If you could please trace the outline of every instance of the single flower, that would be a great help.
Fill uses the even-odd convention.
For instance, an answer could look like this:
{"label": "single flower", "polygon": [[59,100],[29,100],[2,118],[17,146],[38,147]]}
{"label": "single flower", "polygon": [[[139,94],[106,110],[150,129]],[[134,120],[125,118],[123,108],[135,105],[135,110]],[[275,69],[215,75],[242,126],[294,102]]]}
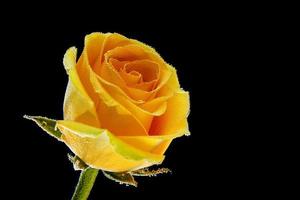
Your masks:
{"label": "single flower", "polygon": [[187,119],[189,111],[189,94],[180,88],[175,68],[165,62],[154,49],[136,40],[129,39],[119,34],[92,33],[86,36],[84,49],[78,61],[76,47],[71,47],[65,54],[63,63],[69,76],[69,81],[65,96],[64,107],[64,120],[58,121],[57,126],[63,134],[62,139],[76,155],[91,167],[113,172],[131,171],[161,163],[164,158],[164,154],[173,139],[189,133]]}
{"label": "single flower", "polygon": [[45,130],[64,142],[78,158],[91,168],[100,169],[106,172],[105,176],[120,177],[118,173],[127,172],[137,175],[146,174],[156,174],[142,169],[153,165],[162,163],[166,151],[173,139],[189,133],[187,118],[189,113],[189,93],[181,89],[175,68],[165,62],[154,49],[136,40],[130,39],[115,33],[92,33],[85,37],[83,52],[77,61],[77,49],[73,47],[69,48],[64,56],[63,63],[69,77],[63,108],[64,112],[64,119],[55,121],[44,118],[32,118]]}

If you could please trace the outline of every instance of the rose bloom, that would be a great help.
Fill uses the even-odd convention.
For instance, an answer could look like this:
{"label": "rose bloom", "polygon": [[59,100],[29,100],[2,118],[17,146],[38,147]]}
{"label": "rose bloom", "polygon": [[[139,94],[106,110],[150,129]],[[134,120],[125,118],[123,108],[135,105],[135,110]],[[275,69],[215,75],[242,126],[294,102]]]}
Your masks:
{"label": "rose bloom", "polygon": [[69,80],[65,95],[64,108],[64,120],[57,121],[57,126],[62,133],[61,138],[72,151],[88,165],[95,168],[113,172],[122,172],[135,170],[161,163],[164,158],[164,154],[173,139],[189,133],[187,119],[189,111],[189,94],[180,88],[175,68],[164,61],[154,49],[136,40],[130,39],[115,33],[92,33],[85,37],[84,49],[77,62],[77,51],[75,47],[68,49],[64,57],[63,63],[69,76]]}

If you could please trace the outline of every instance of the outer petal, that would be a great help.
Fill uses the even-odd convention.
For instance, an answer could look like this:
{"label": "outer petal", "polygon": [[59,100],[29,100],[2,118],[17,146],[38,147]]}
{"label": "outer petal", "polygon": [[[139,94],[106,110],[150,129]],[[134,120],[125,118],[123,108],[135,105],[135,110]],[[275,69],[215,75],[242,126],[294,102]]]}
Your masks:
{"label": "outer petal", "polygon": [[177,92],[176,92],[173,97],[168,100],[167,104],[167,108],[166,112],[162,115],[154,118],[152,122],[151,128],[149,132],[150,135],[168,135],[189,134],[187,119],[189,112],[190,107],[189,100],[189,93],[181,90]]}
{"label": "outer petal", "polygon": [[159,155],[146,152],[138,149],[129,145],[116,137],[111,133],[108,130],[96,128],[94,127],[71,121],[58,121],[57,126],[63,134],[62,139],[69,147],[72,151],[91,167],[113,172],[119,172],[136,170],[141,168],[148,167],[155,164],[159,164],[164,160],[164,156]]}
{"label": "outer petal", "polygon": [[73,48],[68,49],[65,54],[63,62],[66,70],[69,75],[69,80],[67,88],[65,95],[64,104],[64,119],[77,121],[95,126],[99,126],[99,122],[97,116],[94,104],[93,102],[87,93],[78,75],[76,68],[76,48],[72,47]]}
{"label": "outer petal", "polygon": [[[187,119],[189,111],[189,96],[188,92],[183,91],[179,89],[171,98],[167,97],[161,97],[156,100],[160,101],[161,98],[166,101],[167,109],[163,115],[154,117],[150,131],[149,136],[126,136],[118,137],[125,142],[129,144],[145,151],[161,155],[163,155],[174,138],[180,137],[184,134],[189,134]],[[170,83],[176,84],[177,80],[174,76],[173,81],[171,77]],[[169,98],[169,100],[165,99]]]}
{"label": "outer petal", "polygon": [[85,47],[89,49],[88,60],[92,67],[97,62],[101,63],[102,61],[103,51],[105,43],[107,39],[111,34],[109,33],[105,34],[101,33],[94,33],[87,35],[85,38],[85,45],[88,45]]}
{"label": "outer petal", "polygon": [[[152,106],[156,104],[155,100],[157,100],[157,104],[159,104],[164,100],[167,105],[167,109],[162,116],[155,116],[153,119],[151,128],[148,136],[123,136],[119,138],[129,144],[145,151],[157,154],[163,155],[173,139],[181,136],[184,134],[189,134],[187,119],[189,111],[189,96],[187,92],[180,90],[176,92],[173,97],[165,96],[157,98],[152,102]],[[174,84],[173,86],[179,86],[177,79],[174,75],[170,80],[170,87]]]}
{"label": "outer petal", "polygon": [[161,136],[119,136],[120,139],[128,144],[144,151],[149,152],[154,154],[163,155],[167,149],[171,142],[174,138],[179,137],[175,135],[171,135],[167,137]]}
{"label": "outer petal", "polygon": [[175,68],[169,65],[168,64],[169,71],[170,69],[171,74],[165,85],[158,91],[157,96],[157,97],[161,97],[173,95],[179,88],[180,90],[180,85],[178,81],[178,78],[177,73]]}

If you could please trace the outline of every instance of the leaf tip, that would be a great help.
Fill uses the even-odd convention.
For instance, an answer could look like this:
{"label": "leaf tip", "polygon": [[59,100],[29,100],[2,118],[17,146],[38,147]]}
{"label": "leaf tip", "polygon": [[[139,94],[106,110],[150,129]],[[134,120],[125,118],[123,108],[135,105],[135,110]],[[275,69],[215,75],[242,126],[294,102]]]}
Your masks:
{"label": "leaf tip", "polygon": [[59,140],[61,140],[60,138],[62,134],[58,129],[57,131],[56,124],[56,120],[51,119],[44,117],[38,116],[34,116],[24,115],[23,118],[30,120],[32,120],[34,122],[42,129],[50,135],[54,137]]}
{"label": "leaf tip", "polygon": [[33,118],[34,117],[24,114],[26,115],[23,115],[24,120],[25,119],[32,120]]}
{"label": "leaf tip", "polygon": [[168,174],[168,173],[172,174],[172,171],[168,168],[160,168],[155,170],[151,170],[147,168],[143,168],[145,169],[135,170],[137,171],[133,171],[130,173],[134,176],[146,176],[151,177],[156,176],[160,174]]}
{"label": "leaf tip", "polygon": [[134,181],[132,184],[132,186],[136,187],[137,189],[138,185],[138,182]]}
{"label": "leaf tip", "polygon": [[129,173],[123,172],[125,173],[118,173],[103,171],[104,174],[106,178],[107,178],[116,182],[120,184],[125,184],[127,186],[132,186],[137,187],[138,185],[138,184],[135,180],[133,176]]}

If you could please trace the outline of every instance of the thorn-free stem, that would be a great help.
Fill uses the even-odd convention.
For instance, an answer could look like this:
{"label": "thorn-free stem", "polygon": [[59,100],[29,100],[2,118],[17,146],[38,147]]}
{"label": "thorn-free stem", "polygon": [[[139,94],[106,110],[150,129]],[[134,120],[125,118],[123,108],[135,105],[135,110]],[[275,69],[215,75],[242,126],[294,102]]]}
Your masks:
{"label": "thorn-free stem", "polygon": [[96,179],[97,175],[99,170],[97,169],[92,168],[88,167],[81,172],[80,177],[73,195],[72,198],[72,200],[87,200],[88,197]]}

